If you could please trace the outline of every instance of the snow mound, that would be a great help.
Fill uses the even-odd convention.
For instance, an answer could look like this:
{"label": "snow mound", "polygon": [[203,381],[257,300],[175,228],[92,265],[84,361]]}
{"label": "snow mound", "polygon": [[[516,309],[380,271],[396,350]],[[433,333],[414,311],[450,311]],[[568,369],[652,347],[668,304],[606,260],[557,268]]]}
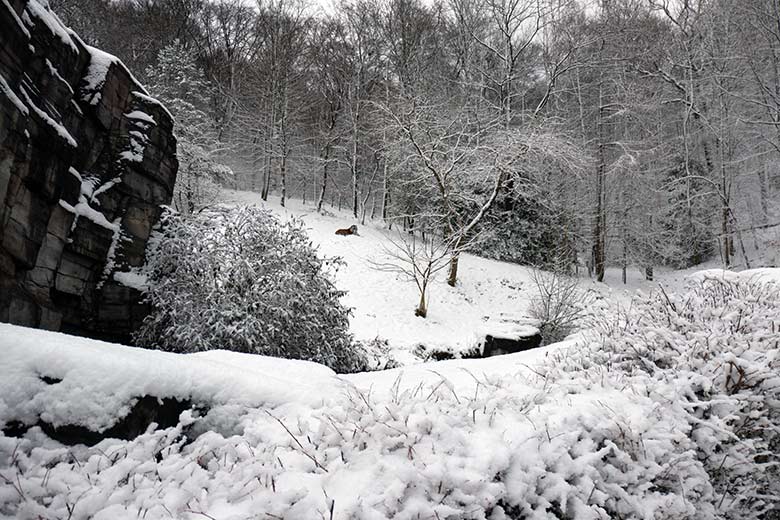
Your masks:
{"label": "snow mound", "polygon": [[185,355],[140,349],[0,323],[0,374],[0,426],[13,420],[35,425],[39,418],[54,426],[79,425],[94,431],[104,431],[129,412],[131,404],[140,397],[174,398],[202,404],[209,408],[221,405],[239,405],[245,407],[276,407],[286,403],[313,404],[319,402],[324,394],[338,386],[331,369],[313,363],[287,360],[222,351]]}
{"label": "snow mound", "polygon": [[734,271],[722,269],[709,269],[698,271],[688,276],[687,280],[693,282],[700,282],[704,280],[723,280],[725,281],[754,280],[762,282],[769,282],[780,283],[780,268],[757,268],[741,271]]}

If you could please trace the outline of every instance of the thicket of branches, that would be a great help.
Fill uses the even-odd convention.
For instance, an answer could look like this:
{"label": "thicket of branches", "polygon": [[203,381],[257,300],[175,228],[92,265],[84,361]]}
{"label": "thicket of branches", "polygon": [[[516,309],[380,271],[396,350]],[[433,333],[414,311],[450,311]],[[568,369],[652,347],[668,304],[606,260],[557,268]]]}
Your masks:
{"label": "thicket of branches", "polygon": [[[613,0],[593,3],[575,0],[342,0],[326,11],[298,0],[117,0],[52,0],[53,8],[88,41],[118,55],[174,109],[185,141],[183,178],[192,180],[213,161],[229,164],[240,187],[256,190],[263,199],[299,197],[321,211],[328,205],[351,209],[355,220],[385,219],[389,225],[435,233],[451,246],[450,282],[456,282],[458,254],[479,244],[481,254],[538,265],[580,262],[602,280],[607,265],[642,266],[652,277],[652,265],[688,266],[710,258],[748,266],[777,261],[766,254],[778,221],[780,129],[780,30],[772,23],[779,11],[775,0]],[[182,89],[181,73],[195,79],[196,89]]]}

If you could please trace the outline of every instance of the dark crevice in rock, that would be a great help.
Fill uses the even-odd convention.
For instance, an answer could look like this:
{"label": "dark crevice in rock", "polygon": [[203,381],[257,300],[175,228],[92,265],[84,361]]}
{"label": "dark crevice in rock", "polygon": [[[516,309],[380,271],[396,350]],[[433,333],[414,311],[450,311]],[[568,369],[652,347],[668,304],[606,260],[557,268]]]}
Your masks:
{"label": "dark crevice in rock", "polygon": [[44,375],[39,376],[39,377],[41,381],[48,385],[54,385],[59,383],[62,382],[62,379],[52,377]]}
{"label": "dark crevice in rock", "polygon": [[483,351],[483,357],[520,352],[532,349],[537,348],[541,345],[543,339],[540,333],[535,334],[523,337],[507,338],[495,337],[489,334],[485,336],[485,341]]}

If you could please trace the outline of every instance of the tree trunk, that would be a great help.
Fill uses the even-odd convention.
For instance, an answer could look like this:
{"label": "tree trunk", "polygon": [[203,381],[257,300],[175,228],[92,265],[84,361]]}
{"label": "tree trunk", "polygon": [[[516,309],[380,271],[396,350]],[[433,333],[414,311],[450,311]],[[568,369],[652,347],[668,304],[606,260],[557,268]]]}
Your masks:
{"label": "tree trunk", "polygon": [[459,260],[459,252],[456,251],[452,253],[450,260],[447,282],[452,288],[456,285],[457,279]]}
{"label": "tree trunk", "polygon": [[282,143],[280,171],[281,183],[281,206],[285,208],[287,180],[286,178],[287,168],[287,160],[289,152],[289,148],[287,128],[288,122],[288,97],[286,89],[282,91],[283,101],[281,115],[280,128]]}
{"label": "tree trunk", "polygon": [[596,205],[594,220],[593,237],[593,261],[597,281],[603,282],[605,271],[605,250],[606,242],[605,238],[606,232],[606,224],[604,202],[605,176],[606,166],[604,137],[604,107],[600,86],[599,98],[600,102],[599,105],[597,126],[598,132],[597,166]]}
{"label": "tree trunk", "polygon": [[763,167],[758,173],[759,179],[760,203],[761,210],[760,221],[761,224],[767,224],[768,222],[769,209],[768,205],[769,197],[769,188],[767,167],[765,163]]}
{"label": "tree trunk", "polygon": [[281,160],[280,169],[281,188],[280,205],[285,208],[286,194],[286,156],[284,153]]}
{"label": "tree trunk", "polygon": [[722,248],[723,260],[725,267],[731,267],[731,258],[733,254],[731,247],[731,239],[729,231],[728,218],[728,207],[724,204],[721,210],[721,220]]}
{"label": "tree trunk", "polygon": [[390,202],[390,197],[388,181],[387,168],[387,164],[385,161],[383,172],[383,187],[382,210],[382,217],[383,221],[387,221],[388,215],[388,206]]}
{"label": "tree trunk", "polygon": [[327,185],[328,177],[328,164],[330,153],[330,144],[328,143],[325,148],[324,155],[324,159],[322,179],[322,185],[319,198],[317,205],[317,212],[321,212],[324,201],[326,194]]}
{"label": "tree trunk", "polygon": [[415,316],[426,318],[427,316],[427,305],[425,295],[425,289],[420,291],[420,300],[418,305],[415,311]]}
{"label": "tree trunk", "polygon": [[362,70],[359,68],[355,90],[355,98],[354,103],[352,152],[351,162],[352,186],[352,206],[354,219],[358,219],[358,190],[357,167],[357,157],[359,146],[359,136],[360,102],[360,92],[362,77]]}
{"label": "tree trunk", "polygon": [[627,266],[628,260],[627,262],[628,257],[627,252],[627,243],[624,237],[623,244],[622,269],[621,276],[624,286],[627,282]]}

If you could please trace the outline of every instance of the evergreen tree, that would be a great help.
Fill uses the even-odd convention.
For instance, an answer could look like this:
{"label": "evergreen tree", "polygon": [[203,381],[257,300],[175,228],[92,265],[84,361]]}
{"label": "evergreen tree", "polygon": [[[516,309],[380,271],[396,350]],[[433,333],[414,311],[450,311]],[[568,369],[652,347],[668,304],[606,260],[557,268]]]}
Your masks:
{"label": "evergreen tree", "polygon": [[148,88],[169,110],[174,117],[180,165],[177,181],[174,191],[174,205],[181,213],[190,214],[199,210],[212,201],[218,188],[217,181],[226,181],[231,174],[230,169],[215,161],[217,137],[214,120],[208,113],[210,85],[197,62],[197,55],[177,40],[160,51],[156,65],[147,68]]}

